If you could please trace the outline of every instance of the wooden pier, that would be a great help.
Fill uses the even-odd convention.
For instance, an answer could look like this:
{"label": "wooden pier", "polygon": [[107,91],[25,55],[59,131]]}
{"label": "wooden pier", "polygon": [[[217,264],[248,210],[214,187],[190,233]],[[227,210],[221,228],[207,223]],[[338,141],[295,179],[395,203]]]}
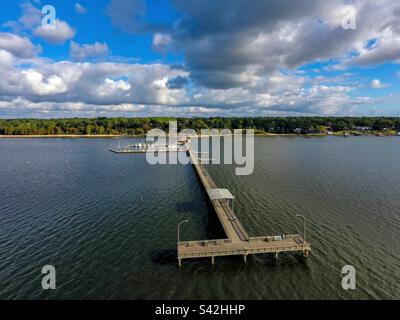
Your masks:
{"label": "wooden pier", "polygon": [[189,143],[186,146],[193,166],[202,184],[208,195],[210,201],[228,239],[196,241],[178,241],[177,246],[179,267],[181,267],[183,259],[200,258],[211,258],[213,265],[216,257],[224,256],[241,255],[246,263],[248,255],[255,254],[272,253],[277,259],[279,252],[299,252],[307,257],[312,246],[299,234],[295,235],[266,236],[258,237],[250,237],[237,217],[235,216],[233,208],[228,204],[231,199],[233,203],[233,197],[228,190],[218,188],[206,170],[203,164]]}

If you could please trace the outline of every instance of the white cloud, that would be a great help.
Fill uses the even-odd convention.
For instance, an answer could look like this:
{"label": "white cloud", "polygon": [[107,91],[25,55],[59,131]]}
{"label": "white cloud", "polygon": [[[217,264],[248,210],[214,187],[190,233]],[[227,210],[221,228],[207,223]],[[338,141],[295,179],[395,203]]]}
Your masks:
{"label": "white cloud", "polygon": [[87,9],[82,5],[80,3],[76,3],[74,7],[76,12],[80,14],[85,14],[87,13]]}
{"label": "white cloud", "polygon": [[0,114],[12,117],[19,117],[22,115],[30,117],[41,117],[45,118],[56,117],[67,117],[72,114],[79,114],[83,116],[92,117],[102,115],[108,116],[110,113],[118,115],[138,115],[139,112],[147,112],[151,110],[151,106],[138,105],[126,103],[127,104],[109,105],[102,105],[88,104],[80,102],[36,102],[21,98],[17,98],[9,101],[0,101]]}
{"label": "white cloud", "polygon": [[0,49],[0,66],[7,69],[11,68],[15,65],[17,58],[15,57],[9,52],[2,49]]}
{"label": "white cloud", "polygon": [[[212,89],[225,89],[241,87],[252,87],[257,79],[277,70],[288,69],[293,70],[310,62],[321,62],[335,60],[341,62],[347,57],[347,64],[338,63],[336,67],[346,68],[353,64],[365,65],[378,64],[388,61],[400,62],[400,29],[398,25],[398,14],[400,10],[400,2],[394,0],[351,2],[357,13],[357,30],[344,30],[342,26],[344,2],[340,0],[325,1],[313,0],[296,1],[292,0],[284,0],[278,5],[273,1],[253,1],[251,6],[244,0],[226,1],[202,0],[202,6],[198,5],[198,0],[176,0],[172,2],[181,16],[170,28],[161,28],[156,24],[146,23],[146,5],[144,1],[112,0],[107,11],[115,26],[126,32],[145,32],[150,30],[153,34],[153,49],[158,50],[176,50],[183,53],[187,67],[193,80],[197,83]],[[366,48],[371,39],[379,39],[378,46]],[[131,1],[137,9],[132,8]]]}
{"label": "white cloud", "polygon": [[82,102],[96,104],[118,104],[134,102],[140,104],[179,104],[185,101],[185,89],[170,90],[166,84],[169,79],[173,79],[179,76],[186,77],[188,73],[182,70],[172,69],[167,65],[155,64],[146,65],[140,64],[116,63],[107,62],[99,63],[75,63],[67,61],[55,62],[49,60],[45,61],[32,62],[29,68],[21,67],[18,60],[9,54],[2,53],[0,57],[0,71],[4,70],[8,77],[0,77],[0,97],[4,95],[44,101]]}
{"label": "white cloud", "polygon": [[129,98],[130,94],[129,90],[131,89],[131,85],[126,81],[122,80],[115,80],[108,78],[106,78],[103,84],[99,85],[98,90],[98,94],[103,97],[106,96],[110,97],[117,95],[121,96],[124,95]]}
{"label": "white cloud", "polygon": [[64,21],[56,19],[56,25],[55,29],[47,28],[43,28],[41,25],[35,28],[32,33],[37,36],[52,44],[62,44],[71,39],[74,38],[76,32],[73,28],[69,26],[69,24]]}
{"label": "white cloud", "polygon": [[383,84],[379,79],[373,79],[370,84],[371,88],[376,89],[380,89],[384,88],[388,86],[387,84]]}
{"label": "white cloud", "polygon": [[9,52],[14,56],[18,58],[31,58],[37,55],[41,50],[40,46],[36,46],[26,37],[22,37],[14,34],[8,33],[0,32],[0,48]]}
{"label": "white cloud", "polygon": [[96,42],[93,44],[86,44],[80,45],[77,43],[72,41],[70,45],[70,55],[72,59],[80,61],[84,61],[89,58],[104,57],[108,55],[109,55],[110,51],[108,46],[106,43],[102,43]]}
{"label": "white cloud", "polygon": [[[122,105],[142,105],[147,107],[142,112],[174,113],[179,115],[179,110],[192,115],[197,112],[206,115],[251,115],[255,116],[274,112],[298,114],[319,114],[334,115],[350,109],[351,105],[369,103],[365,100],[355,100],[349,96],[353,88],[348,85],[336,85],[332,83],[321,85],[313,83],[306,75],[288,74],[276,72],[264,76],[256,75],[252,81],[252,86],[226,89],[209,89],[199,86],[170,86],[169,83],[180,77],[186,79],[189,75],[187,71],[160,64],[114,63],[109,62],[93,63],[76,63],[68,61],[55,62],[48,60],[41,60],[27,68],[20,65],[18,60],[9,53],[0,51],[0,72],[6,73],[7,77],[0,78],[0,96],[28,101],[36,101],[38,108],[44,105],[55,112],[69,109],[63,105],[76,108],[72,114],[77,115],[87,112],[86,108],[106,112],[107,108],[111,114]],[[86,107],[78,110],[79,103]]]}
{"label": "white cloud", "polygon": [[171,43],[172,43],[172,39],[170,35],[159,33],[155,33],[153,36],[152,47],[157,51],[162,51],[166,50]]}
{"label": "white cloud", "polygon": [[2,25],[10,29],[15,33],[22,33],[31,32],[35,36],[39,37],[48,42],[52,44],[63,44],[68,40],[73,39],[77,31],[69,25],[66,21],[60,19],[56,19],[56,29],[47,29],[42,27],[42,20],[43,16],[41,10],[35,6],[30,2],[23,2],[20,6],[23,14],[19,17],[18,21],[8,21]]}
{"label": "white cloud", "polygon": [[41,24],[42,19],[42,15],[41,10],[40,10],[29,2],[25,2],[20,5],[23,13],[21,16],[18,20],[21,23],[25,29],[32,29],[40,24]]}
{"label": "white cloud", "polygon": [[[146,5],[140,0],[111,0],[107,10],[114,25],[128,32],[149,32],[153,34],[152,48],[159,51],[176,50],[183,53],[185,64],[182,69],[158,63],[151,64],[102,62],[95,63],[91,59],[109,55],[110,51],[106,43],[79,44],[71,41],[70,48],[71,61],[54,61],[36,58],[39,49],[28,38],[9,33],[0,33],[0,73],[8,75],[0,78],[0,101],[4,108],[11,108],[10,101],[19,102],[23,110],[60,113],[69,111],[73,114],[139,112],[150,114],[259,115],[277,113],[338,115],[353,112],[354,107],[371,104],[373,99],[361,96],[353,97],[355,88],[365,87],[365,81],[373,88],[378,89],[388,86],[375,78],[371,83],[364,79],[326,75],[322,72],[320,78],[297,68],[310,62],[337,61],[336,68],[346,68],[354,64],[363,65],[377,64],[387,61],[398,62],[400,47],[400,29],[396,20],[400,5],[398,1],[385,0],[385,6],[374,1],[356,2],[357,10],[362,19],[358,19],[357,30],[342,30],[340,17],[343,1],[324,2],[315,0],[304,0],[294,8],[295,1],[283,0],[279,8],[267,1],[255,1],[251,7],[246,1],[231,1],[237,5],[227,10],[227,2],[208,0],[200,7],[197,0],[177,0],[173,2],[183,15],[171,28],[146,26]],[[26,5],[23,9],[24,13],[14,27],[18,26],[26,31],[33,30],[33,34],[53,43],[62,43],[74,37],[75,31],[66,22],[58,21],[62,27],[51,35],[40,29],[37,7]],[[24,59],[32,59],[28,68]]]}
{"label": "white cloud", "polygon": [[52,75],[45,79],[43,75],[39,72],[33,69],[23,70],[21,74],[25,77],[24,81],[25,80],[28,86],[34,94],[41,96],[57,94],[66,92],[67,88],[63,80],[60,76],[56,75]]}
{"label": "white cloud", "polygon": [[365,48],[360,50],[358,56],[351,60],[350,62],[354,64],[363,65],[375,65],[383,63],[387,61],[391,61],[396,63],[400,63],[400,34],[395,34],[388,28],[385,33],[376,43],[372,48]]}
{"label": "white cloud", "polygon": [[116,80],[116,81],[112,79],[106,78],[105,83],[111,86],[111,88],[116,89],[122,90],[124,91],[128,91],[131,89],[131,85],[127,82],[123,80]]}

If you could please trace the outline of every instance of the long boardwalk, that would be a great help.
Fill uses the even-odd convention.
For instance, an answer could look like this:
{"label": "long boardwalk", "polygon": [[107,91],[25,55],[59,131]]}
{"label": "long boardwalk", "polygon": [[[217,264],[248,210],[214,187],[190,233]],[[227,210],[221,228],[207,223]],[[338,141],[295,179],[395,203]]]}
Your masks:
{"label": "long boardwalk", "polygon": [[211,202],[228,239],[195,241],[181,241],[177,243],[178,253],[178,262],[180,267],[183,259],[198,258],[206,257],[211,259],[212,263],[214,264],[215,257],[221,256],[242,255],[246,263],[248,254],[273,253],[277,257],[279,252],[302,252],[306,257],[311,249],[310,243],[306,242],[301,235],[266,236],[258,237],[250,237],[242,225],[225,199],[215,199],[210,196],[210,191],[217,189],[216,185],[208,173],[195,152],[188,143],[187,148],[192,164],[203,186],[207,192]]}

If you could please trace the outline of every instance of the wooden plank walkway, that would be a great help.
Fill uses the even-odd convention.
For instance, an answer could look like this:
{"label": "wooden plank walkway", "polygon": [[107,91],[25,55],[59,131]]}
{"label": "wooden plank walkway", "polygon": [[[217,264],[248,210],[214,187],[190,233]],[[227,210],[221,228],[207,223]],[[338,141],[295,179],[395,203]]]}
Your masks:
{"label": "wooden plank walkway", "polygon": [[[225,200],[220,199],[214,200],[210,198],[210,201],[220,221],[227,238],[219,240],[189,241],[181,241],[177,243],[178,253],[178,262],[180,267],[183,259],[198,258],[209,257],[213,264],[215,257],[219,256],[242,255],[246,263],[248,254],[273,253],[277,257],[279,252],[302,252],[306,257],[311,249],[310,243],[306,242],[301,235],[272,236],[254,237],[250,237],[239,220],[235,215],[232,209]],[[193,166],[205,190],[216,189],[217,187],[198,157],[195,151],[193,151],[189,142],[186,146]]]}
{"label": "wooden plank walkway", "polygon": [[[240,241],[244,241],[248,239],[248,235],[244,228],[241,224],[239,220],[235,217],[233,211],[228,205],[225,200],[210,200],[213,205],[215,211],[219,219],[226,234],[231,241],[236,242]],[[206,191],[212,189],[216,189],[217,187],[213,180],[205,169],[204,165],[200,163],[200,161],[197,156],[192,150],[190,146],[188,146],[188,150],[192,163],[203,186]]]}

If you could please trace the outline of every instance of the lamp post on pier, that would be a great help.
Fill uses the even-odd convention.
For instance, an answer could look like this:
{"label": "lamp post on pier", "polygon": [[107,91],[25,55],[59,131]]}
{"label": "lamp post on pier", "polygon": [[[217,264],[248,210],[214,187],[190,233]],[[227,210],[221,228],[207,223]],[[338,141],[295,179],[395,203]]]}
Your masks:
{"label": "lamp post on pier", "polygon": [[178,260],[178,264],[180,268],[182,265],[181,260],[182,260],[179,256],[179,251],[180,235],[180,228],[182,224],[187,223],[190,221],[189,220],[185,220],[181,221],[178,225],[177,232],[177,244]]}
{"label": "lamp post on pier", "polygon": [[177,233],[178,246],[179,246],[180,238],[180,228],[183,223],[188,223],[189,221],[190,220],[186,220],[182,221],[178,224]]}

